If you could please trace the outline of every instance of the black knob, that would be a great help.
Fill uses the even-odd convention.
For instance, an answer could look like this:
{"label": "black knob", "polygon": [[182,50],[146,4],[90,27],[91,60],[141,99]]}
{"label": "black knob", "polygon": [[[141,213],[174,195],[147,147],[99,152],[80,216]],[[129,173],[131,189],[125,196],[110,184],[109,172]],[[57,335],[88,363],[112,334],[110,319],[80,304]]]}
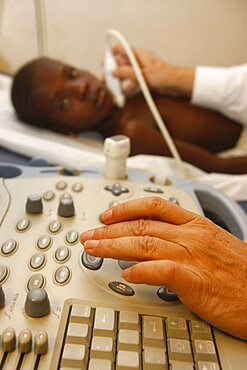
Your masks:
{"label": "black knob", "polygon": [[75,209],[73,199],[71,198],[63,197],[65,198],[61,198],[59,203],[58,210],[58,215],[62,217],[73,217],[75,214]]}
{"label": "black knob", "polygon": [[42,199],[40,195],[38,194],[31,194],[27,197],[26,206],[26,212],[32,214],[38,214],[42,213],[43,209]]}
{"label": "black knob", "polygon": [[50,311],[50,304],[49,299],[47,293],[44,289],[38,288],[34,288],[29,291],[25,302],[25,311],[28,316],[36,318],[43,317],[49,313]]}

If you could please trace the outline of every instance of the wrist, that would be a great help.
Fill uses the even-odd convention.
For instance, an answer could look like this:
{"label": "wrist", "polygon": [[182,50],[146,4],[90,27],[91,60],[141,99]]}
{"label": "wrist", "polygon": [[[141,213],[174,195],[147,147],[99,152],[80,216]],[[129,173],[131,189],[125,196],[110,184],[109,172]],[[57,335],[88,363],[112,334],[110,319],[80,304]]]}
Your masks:
{"label": "wrist", "polygon": [[188,97],[190,98],[192,94],[193,87],[195,74],[195,69],[193,68],[182,67],[176,66],[171,66],[172,70],[170,72],[170,80],[168,86],[169,90],[173,91],[179,95]]}

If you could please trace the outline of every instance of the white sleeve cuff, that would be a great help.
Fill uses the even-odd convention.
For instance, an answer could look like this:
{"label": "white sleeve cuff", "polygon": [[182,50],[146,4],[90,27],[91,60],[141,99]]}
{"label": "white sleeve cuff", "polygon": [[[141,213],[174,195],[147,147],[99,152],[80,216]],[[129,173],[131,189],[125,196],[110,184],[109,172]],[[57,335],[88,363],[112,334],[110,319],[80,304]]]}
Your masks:
{"label": "white sleeve cuff", "polygon": [[191,102],[194,104],[211,109],[216,110],[237,121],[247,126],[247,64],[244,65],[229,67],[207,67],[201,66],[196,68]]}
{"label": "white sleeve cuff", "polygon": [[196,68],[192,96],[192,103],[195,104],[213,109],[219,110],[221,103],[222,95],[224,95],[224,88],[227,68],[203,67],[201,66]]}

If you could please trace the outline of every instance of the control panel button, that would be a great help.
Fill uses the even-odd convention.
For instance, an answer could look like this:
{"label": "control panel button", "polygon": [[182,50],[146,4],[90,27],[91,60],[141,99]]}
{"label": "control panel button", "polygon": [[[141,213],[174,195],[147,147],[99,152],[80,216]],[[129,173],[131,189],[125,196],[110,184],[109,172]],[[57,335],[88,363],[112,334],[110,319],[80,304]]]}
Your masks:
{"label": "control panel button", "polygon": [[157,194],[161,194],[165,192],[161,189],[155,186],[148,186],[143,189],[145,190],[143,191]]}
{"label": "control panel button", "polygon": [[175,197],[169,197],[169,199],[168,200],[173,203],[179,205],[180,205],[180,204],[179,200]]}
{"label": "control panel button", "polygon": [[122,282],[113,281],[108,284],[108,285],[111,289],[117,293],[118,293],[122,295],[129,296],[133,296],[135,293],[134,289]]}
{"label": "control panel button", "polygon": [[67,187],[67,182],[66,182],[62,180],[56,183],[56,189],[59,190],[65,190]]}
{"label": "control panel button", "polygon": [[2,334],[2,348],[1,348],[3,352],[11,352],[15,349],[16,343],[16,336],[15,331],[13,328],[9,327],[4,330]]}
{"label": "control panel button", "polygon": [[2,284],[7,278],[9,274],[9,270],[6,266],[2,265],[0,265],[0,284]]}
{"label": "control panel button", "polygon": [[58,215],[61,217],[73,217],[75,214],[75,210],[74,203],[72,198],[61,198],[59,202],[58,211]]}
{"label": "control panel button", "polygon": [[91,270],[97,270],[101,268],[103,262],[103,258],[92,256],[89,255],[84,251],[81,256],[81,261],[84,267]]}
{"label": "control panel button", "polygon": [[111,201],[109,204],[109,208],[111,208],[118,205],[119,203],[119,202],[114,200],[115,201]]}
{"label": "control panel button", "polygon": [[56,250],[55,255],[55,260],[60,263],[62,263],[66,261],[70,258],[70,253],[71,255],[70,249],[65,246],[61,246],[63,247],[60,247]]}
{"label": "control panel button", "polygon": [[72,186],[72,190],[77,193],[81,192],[83,189],[83,185],[81,183],[77,182],[78,183],[74,183]]}
{"label": "control panel button", "polygon": [[46,250],[51,247],[52,242],[52,238],[48,235],[44,235],[40,237],[37,242],[37,248],[42,251],[45,250]]}
{"label": "control panel button", "polygon": [[115,183],[112,185],[108,185],[104,187],[106,188],[103,188],[107,191],[110,191],[113,195],[118,196],[124,193],[128,193],[129,191],[129,189],[128,188],[123,186],[119,183]]}
{"label": "control panel button", "polygon": [[32,335],[30,330],[28,329],[23,329],[19,335],[18,340],[18,349],[19,353],[27,353],[31,351],[32,345]]}
{"label": "control panel button", "polygon": [[27,197],[26,206],[26,212],[30,214],[40,214],[43,212],[43,208],[42,199],[40,195],[38,194],[31,194]]}
{"label": "control panel button", "polygon": [[44,289],[36,288],[34,288],[29,291],[26,298],[25,305],[25,311],[27,315],[31,317],[38,318],[46,316],[50,311],[50,304],[49,299],[47,293]]}
{"label": "control panel button", "polygon": [[0,309],[4,307],[5,301],[5,295],[1,284],[0,287]]}
{"label": "control panel button", "polygon": [[68,267],[64,266],[60,266],[55,272],[54,277],[56,283],[60,285],[64,285],[64,284],[68,283],[71,277],[71,271]]}
{"label": "control panel button", "polygon": [[62,223],[58,220],[53,220],[55,221],[50,222],[48,226],[48,230],[52,233],[54,233],[54,234],[59,232],[60,231],[62,227]]}
{"label": "control panel button", "polygon": [[55,193],[52,191],[49,190],[43,193],[43,199],[46,201],[50,201],[55,197]]}
{"label": "control panel button", "polygon": [[178,295],[177,297],[176,293],[169,291],[170,290],[166,287],[163,286],[158,289],[157,294],[161,299],[166,301],[169,302],[174,302],[179,300]]}
{"label": "control panel button", "polygon": [[45,279],[43,275],[41,274],[34,274],[29,280],[27,284],[27,287],[28,291],[29,291],[35,288],[43,288],[45,284]]}
{"label": "control panel button", "polygon": [[2,246],[1,249],[1,253],[6,256],[11,255],[17,250],[18,244],[14,239],[10,239],[6,241],[5,241]]}
{"label": "control panel button", "polygon": [[65,236],[65,240],[69,245],[74,244],[78,241],[79,237],[79,233],[75,230],[71,230],[67,232]]}
{"label": "control panel button", "polygon": [[46,261],[46,256],[44,254],[40,253],[35,253],[31,258],[29,264],[30,268],[36,270],[40,269],[45,265]]}
{"label": "control panel button", "polygon": [[37,333],[34,339],[34,350],[35,354],[39,355],[43,355],[43,354],[47,353],[48,349],[48,335],[46,331],[41,331]]}
{"label": "control panel button", "polygon": [[31,224],[30,220],[27,218],[23,218],[21,219],[20,219],[17,223],[15,227],[17,231],[22,232],[27,231],[29,228]]}

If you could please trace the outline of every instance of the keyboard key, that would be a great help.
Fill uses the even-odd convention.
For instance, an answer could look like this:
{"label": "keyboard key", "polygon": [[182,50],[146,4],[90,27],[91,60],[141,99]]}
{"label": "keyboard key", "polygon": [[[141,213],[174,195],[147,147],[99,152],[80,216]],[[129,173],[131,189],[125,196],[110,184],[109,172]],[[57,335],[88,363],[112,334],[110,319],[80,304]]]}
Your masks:
{"label": "keyboard key", "polygon": [[72,306],[70,320],[72,322],[84,323],[89,325],[92,326],[93,320],[93,310],[89,305],[79,304],[73,304]]}
{"label": "keyboard key", "polygon": [[116,366],[116,370],[141,370],[140,359],[139,353],[130,351],[119,351],[117,354]]}
{"label": "keyboard key", "polygon": [[199,361],[196,365],[196,370],[220,370],[220,368],[218,364],[219,363],[211,362],[203,362]]}
{"label": "keyboard key", "polygon": [[147,316],[143,316],[143,347],[148,346],[156,346],[160,347],[165,348],[164,331],[164,326],[163,321],[161,317]]}
{"label": "keyboard key", "polygon": [[98,336],[111,337],[115,339],[116,339],[116,317],[114,309],[110,308],[104,308],[98,307],[100,308],[96,308],[95,313],[94,328],[93,335]]}
{"label": "keyboard key", "polygon": [[168,317],[166,320],[166,329],[167,337],[185,339],[189,339],[189,334],[186,321],[184,318],[174,317]]}
{"label": "keyboard key", "polygon": [[108,337],[103,337],[93,336],[91,344],[91,348],[90,357],[92,358],[110,359],[113,363],[115,359],[115,342],[112,338]]}
{"label": "keyboard key", "polygon": [[168,369],[166,354],[164,350],[165,349],[154,347],[145,347],[143,353],[143,370],[164,370]]}
{"label": "keyboard key", "polygon": [[[194,370],[194,367],[193,362],[189,363],[183,362],[172,362],[172,364],[170,364],[170,366],[169,370]],[[207,369],[202,369],[205,370]]]}
{"label": "keyboard key", "polygon": [[179,339],[169,338],[168,341],[168,352],[169,362],[176,361],[191,362],[193,361],[191,348],[189,340]]}
{"label": "keyboard key", "polygon": [[201,340],[197,339],[192,342],[194,357],[195,361],[202,361],[217,362],[217,358],[215,348],[213,341],[207,340]]}
{"label": "keyboard key", "polygon": [[86,368],[87,362],[87,350],[85,346],[84,345],[72,344],[65,344],[63,351],[61,365],[65,367],[77,367],[83,370],[87,369]]}
{"label": "keyboard key", "polygon": [[67,333],[66,342],[68,343],[79,344],[83,344],[88,347],[90,342],[91,333],[91,329],[89,326],[89,325],[82,323],[69,323]]}
{"label": "keyboard key", "polygon": [[124,350],[129,351],[127,350],[139,352],[141,351],[141,347],[140,336],[139,332],[135,330],[130,330],[120,329],[118,335],[118,350]]}
{"label": "keyboard key", "polygon": [[138,313],[139,312],[127,311],[120,311],[119,316],[119,329],[139,330],[140,330],[140,317]]}
{"label": "keyboard key", "polygon": [[205,322],[201,320],[192,320],[189,322],[190,334],[192,339],[197,339],[212,340],[212,337],[210,325]]}
{"label": "keyboard key", "polygon": [[88,370],[113,370],[113,365],[110,360],[94,359],[90,359],[89,364]]}

